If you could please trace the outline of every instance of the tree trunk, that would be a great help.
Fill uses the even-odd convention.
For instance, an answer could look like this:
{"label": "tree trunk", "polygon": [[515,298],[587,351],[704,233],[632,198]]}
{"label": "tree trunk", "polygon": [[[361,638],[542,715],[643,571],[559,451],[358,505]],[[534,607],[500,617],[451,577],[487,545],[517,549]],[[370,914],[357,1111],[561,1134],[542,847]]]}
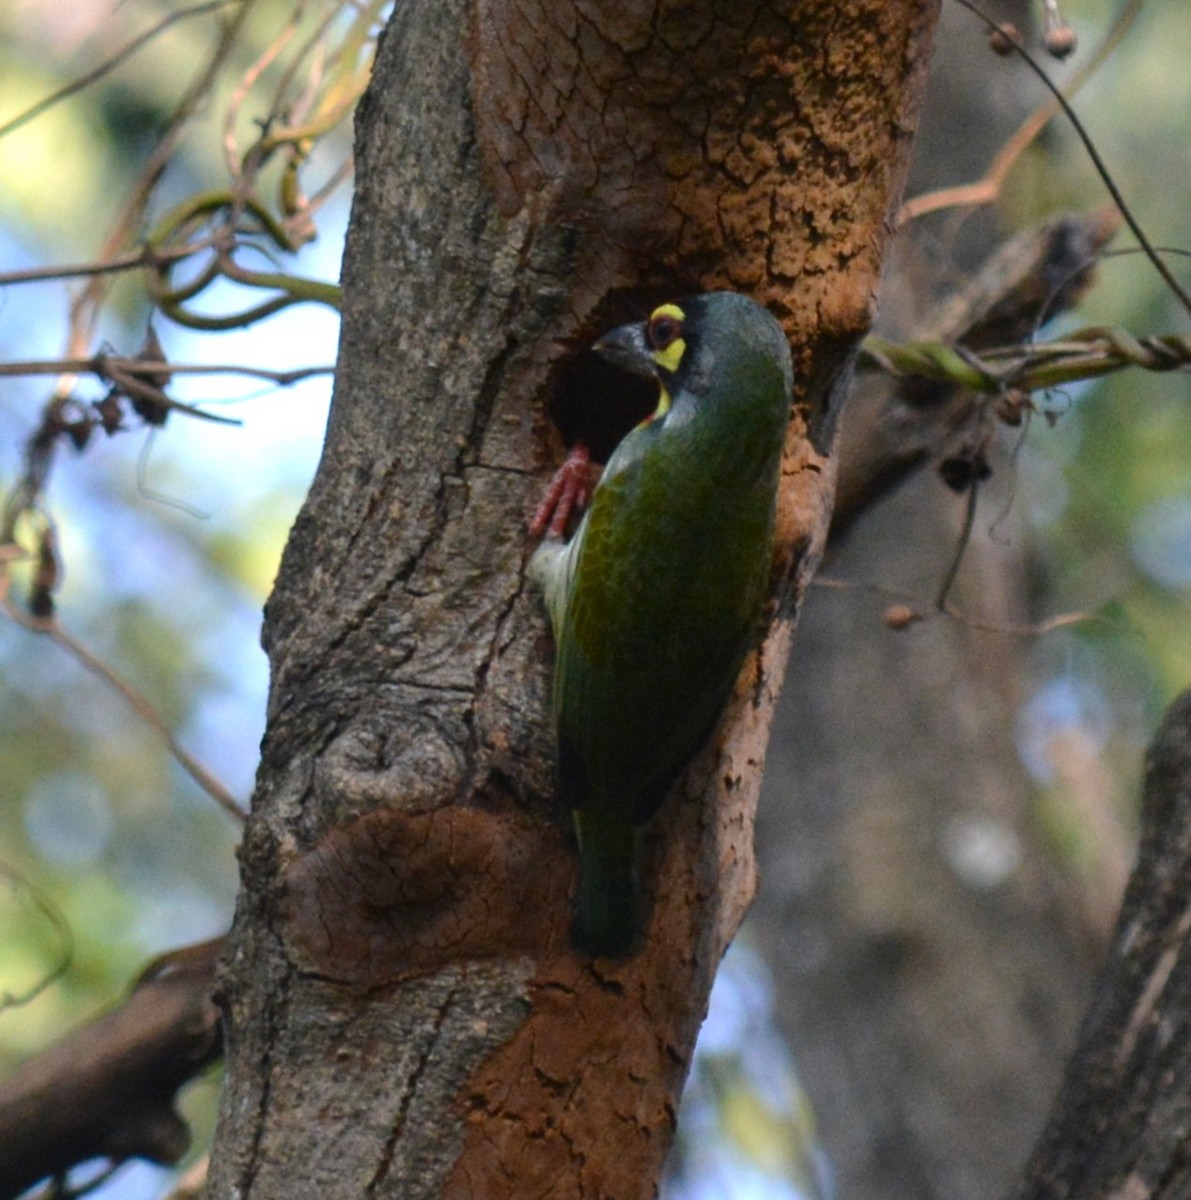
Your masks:
{"label": "tree trunk", "polygon": [[[322,465],[291,538],[265,624],[273,687],[254,808],[242,851],[243,884],[225,975],[228,1073],[208,1192],[213,1197],[649,1196],[670,1142],[678,1096],[717,962],[753,892],[752,819],[769,722],[799,597],[822,544],[833,474],[830,452],[853,345],[866,327],[891,205],[899,193],[934,5],[923,0],[587,5],[412,0],[395,8],[358,121],[357,190],[344,270],[344,317],[339,372]],[[559,451],[545,414],[582,423],[592,337],[655,300],[716,287],[742,289],[770,307],[791,336],[798,382],[787,450],[772,627],[715,738],[652,827],[651,914],[644,951],[623,963],[584,958],[568,942],[575,857],[552,806],[551,749],[545,713],[549,652],[538,600],[524,584],[525,518],[538,480]]]}
{"label": "tree trunk", "polygon": [[1049,1122],[1019,1186],[1012,1193],[1014,1200],[1121,1198],[1125,1200],[1185,1200],[1191,1193],[1191,1171],[1187,1151],[1191,1122],[1191,843],[1191,691],[1172,703],[1148,752],[1137,863],[1130,878],[1111,947]]}

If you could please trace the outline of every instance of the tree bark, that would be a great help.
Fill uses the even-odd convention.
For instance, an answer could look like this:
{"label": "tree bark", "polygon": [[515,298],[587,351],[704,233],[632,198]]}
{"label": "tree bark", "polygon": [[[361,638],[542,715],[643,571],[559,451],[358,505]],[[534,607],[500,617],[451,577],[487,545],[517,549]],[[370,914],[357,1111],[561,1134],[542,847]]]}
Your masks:
{"label": "tree bark", "polygon": [[[346,257],[340,367],[322,464],[291,538],[265,622],[273,685],[257,790],[242,852],[243,885],[224,980],[229,1066],[209,1184],[211,1197],[647,1196],[653,1193],[715,966],[754,888],[750,832],[767,732],[799,598],[821,545],[832,485],[831,445],[852,351],[867,323],[891,205],[898,196],[935,4],[914,2],[519,4],[444,0],[396,6],[357,125],[358,185]],[[544,716],[549,653],[539,601],[524,584],[525,520],[537,482],[558,450],[545,415],[581,422],[595,366],[580,350],[612,323],[654,301],[715,287],[742,289],[773,309],[791,337],[798,380],[785,468],[771,630],[717,734],[653,826],[652,911],[644,951],[624,963],[585,959],[568,942],[575,860],[551,801],[551,743]]]}
{"label": "tree bark", "polygon": [[1013,1193],[1015,1200],[1119,1198],[1123,1200],[1184,1200],[1191,1192],[1191,1165],[1186,1154],[1191,1127],[1191,790],[1191,695],[1188,691],[1171,706],[1148,752],[1137,864],[1128,884],[1112,945],[1050,1120],[1018,1188]]}

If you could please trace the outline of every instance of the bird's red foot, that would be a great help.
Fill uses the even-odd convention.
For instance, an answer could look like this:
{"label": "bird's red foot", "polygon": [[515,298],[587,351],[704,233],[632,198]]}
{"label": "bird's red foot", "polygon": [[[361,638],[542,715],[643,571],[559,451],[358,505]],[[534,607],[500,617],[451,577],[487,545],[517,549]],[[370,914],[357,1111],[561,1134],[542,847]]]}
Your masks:
{"label": "bird's red foot", "polygon": [[563,464],[556,471],[530,524],[530,534],[538,538],[545,532],[550,538],[559,539],[564,537],[569,518],[573,512],[582,512],[588,505],[602,469],[591,462],[590,453],[585,444],[576,441]]}

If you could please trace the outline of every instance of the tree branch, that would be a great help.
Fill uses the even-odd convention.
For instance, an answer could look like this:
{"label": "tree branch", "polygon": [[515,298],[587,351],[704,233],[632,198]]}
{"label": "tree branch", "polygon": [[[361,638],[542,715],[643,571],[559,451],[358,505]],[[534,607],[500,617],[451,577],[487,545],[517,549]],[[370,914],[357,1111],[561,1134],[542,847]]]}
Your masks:
{"label": "tree branch", "polygon": [[137,1156],[159,1163],[176,1163],[189,1146],[190,1133],[173,1106],[177,1090],[220,1055],[222,1047],[217,1011],[211,999],[215,967],[223,942],[215,940],[154,960],[122,1006],[92,1022],[45,1053],[24,1064],[0,1086],[0,1200],[12,1200],[40,1179],[62,1173],[87,1159],[105,1157],[118,1161]]}
{"label": "tree branch", "polygon": [[[940,301],[911,332],[915,339],[963,346],[974,351],[1031,338],[1040,319],[1048,320],[1078,303],[1094,278],[1094,268],[1104,247],[1119,227],[1120,219],[1112,208],[1103,208],[1088,214],[1063,216],[1041,224],[1006,243],[964,288]],[[888,379],[861,377],[848,402],[841,439],[840,472],[831,532],[832,539],[842,537],[860,514],[923,466],[982,444],[993,416],[993,402],[950,379],[942,381],[911,377],[890,386]],[[973,367],[972,379],[983,382]]]}
{"label": "tree branch", "polygon": [[[94,373],[100,380],[110,381],[113,370],[131,376],[155,376],[233,374],[275,383],[279,386],[289,386],[312,377],[334,374],[334,365],[315,366],[282,370],[272,370],[244,364],[175,364],[100,354],[88,357],[0,362],[0,377]],[[228,422],[228,420],[189,406],[182,406],[196,416]]]}
{"label": "tree branch", "polygon": [[[993,203],[999,198],[1003,184],[1022,155],[1052,119],[1062,111],[1062,104],[1053,96],[1032,113],[1003,145],[982,177],[968,184],[955,185],[925,193],[905,202],[897,216],[897,225],[901,227],[929,213],[949,208],[973,207]],[[1121,42],[1141,11],[1141,0],[1129,0],[1117,13],[1113,26],[1101,42],[1063,89],[1062,95],[1069,101],[1090,81]]]}

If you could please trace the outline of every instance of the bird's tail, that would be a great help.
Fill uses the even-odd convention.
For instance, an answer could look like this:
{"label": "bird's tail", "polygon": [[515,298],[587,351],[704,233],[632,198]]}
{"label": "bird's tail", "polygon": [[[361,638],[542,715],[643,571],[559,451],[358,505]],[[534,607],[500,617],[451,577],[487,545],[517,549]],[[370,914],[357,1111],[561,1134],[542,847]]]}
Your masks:
{"label": "bird's tail", "polygon": [[581,948],[592,954],[623,958],[632,952],[640,934],[640,900],[638,876],[637,831],[630,817],[620,813],[600,812],[603,806],[585,805],[574,812],[580,857],[580,876],[576,939]]}

